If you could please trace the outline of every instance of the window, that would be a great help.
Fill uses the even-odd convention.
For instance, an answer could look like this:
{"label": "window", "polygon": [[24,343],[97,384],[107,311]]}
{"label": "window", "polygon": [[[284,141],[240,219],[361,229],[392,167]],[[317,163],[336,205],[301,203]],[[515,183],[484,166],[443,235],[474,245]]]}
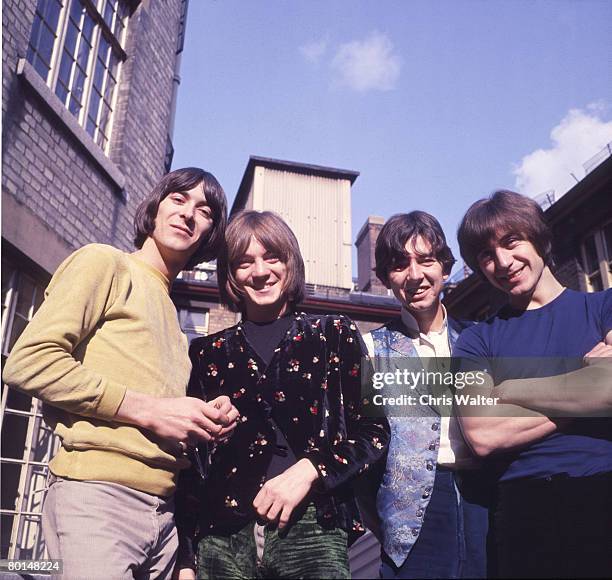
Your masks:
{"label": "window", "polygon": [[126,57],[124,46],[128,13],[127,0],[38,0],[26,58],[68,109],[102,149],[107,152],[110,139],[112,115],[115,105],[117,86],[121,65]]}
{"label": "window", "polygon": [[208,310],[188,308],[179,308],[178,311],[179,321],[181,328],[186,335],[189,343],[195,338],[202,336],[206,336],[208,333]]}
{"label": "window", "polygon": [[600,229],[592,233],[586,237],[582,245],[582,256],[583,266],[587,280],[587,290],[593,292],[603,290],[612,287],[612,221]]}
{"label": "window", "polygon": [[[48,461],[58,447],[59,441],[42,421],[42,405],[38,400],[3,386],[2,391],[2,404],[0,461],[2,472],[2,499],[0,507],[0,558],[42,559],[45,555],[40,530],[40,514],[46,479]],[[11,260],[2,258],[2,357],[3,361],[40,304],[43,296],[43,283],[19,268]]]}

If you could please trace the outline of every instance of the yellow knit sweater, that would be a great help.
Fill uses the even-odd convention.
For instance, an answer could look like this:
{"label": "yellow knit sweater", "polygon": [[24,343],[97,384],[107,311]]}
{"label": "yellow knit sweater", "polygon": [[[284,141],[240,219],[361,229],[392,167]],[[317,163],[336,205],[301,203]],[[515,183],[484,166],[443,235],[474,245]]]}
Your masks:
{"label": "yellow knit sweater", "polygon": [[172,448],[145,430],[112,421],[128,389],[159,397],[184,397],[191,365],[187,353],[187,339],[180,329],[175,308],[169,296],[169,281],[160,272],[131,255],[106,245],[91,244],[69,256],[55,273],[47,289],[44,302],[15,345],[5,365],[4,381],[12,387],[45,401],[45,418],[62,440],[62,447],[50,464],[51,471],[58,476],[79,480],[97,480],[117,483],[155,495],[169,496],[174,490],[178,471],[189,463],[174,454]]}

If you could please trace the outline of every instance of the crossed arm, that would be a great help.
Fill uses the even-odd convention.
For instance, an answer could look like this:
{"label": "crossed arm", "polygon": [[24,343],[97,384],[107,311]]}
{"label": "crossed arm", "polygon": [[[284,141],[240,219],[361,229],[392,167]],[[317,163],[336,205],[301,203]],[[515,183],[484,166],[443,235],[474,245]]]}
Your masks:
{"label": "crossed arm", "polygon": [[457,408],[464,437],[476,455],[484,456],[524,446],[549,435],[556,431],[571,419],[553,417],[606,415],[612,413],[612,348],[612,331],[606,335],[605,342],[598,343],[585,357],[585,367],[561,376],[506,380],[493,389],[492,381],[479,389],[474,388],[473,394],[500,397],[497,405],[479,407],[477,417],[473,410]]}
{"label": "crossed arm", "polygon": [[554,416],[612,416],[612,331],[609,331],[604,341],[597,344],[585,357],[586,366],[561,377],[555,377],[535,379],[521,379],[505,381],[496,388],[496,394],[502,402],[514,404]]}

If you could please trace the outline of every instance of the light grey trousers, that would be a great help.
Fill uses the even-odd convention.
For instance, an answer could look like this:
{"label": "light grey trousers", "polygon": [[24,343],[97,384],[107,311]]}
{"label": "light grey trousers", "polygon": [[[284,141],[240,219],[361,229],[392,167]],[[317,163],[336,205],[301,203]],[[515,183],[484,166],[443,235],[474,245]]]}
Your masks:
{"label": "light grey trousers", "polygon": [[51,558],[63,560],[63,574],[58,577],[64,580],[83,580],[96,579],[115,580],[134,579],[138,580],[170,578],[175,564],[178,541],[174,518],[174,500],[158,497],[117,484],[97,481],[79,481],[63,479],[50,475],[42,516],[43,535]]}

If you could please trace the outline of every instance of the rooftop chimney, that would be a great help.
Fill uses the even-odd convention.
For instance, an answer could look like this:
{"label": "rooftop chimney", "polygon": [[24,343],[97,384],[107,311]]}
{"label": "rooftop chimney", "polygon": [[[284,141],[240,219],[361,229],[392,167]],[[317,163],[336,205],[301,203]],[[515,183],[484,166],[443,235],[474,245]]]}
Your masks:
{"label": "rooftop chimney", "polygon": [[359,232],[355,244],[357,248],[358,266],[358,289],[361,291],[379,295],[388,295],[387,289],[378,279],[373,269],[375,265],[375,247],[377,238],[384,223],[384,218],[377,216],[369,216]]}

